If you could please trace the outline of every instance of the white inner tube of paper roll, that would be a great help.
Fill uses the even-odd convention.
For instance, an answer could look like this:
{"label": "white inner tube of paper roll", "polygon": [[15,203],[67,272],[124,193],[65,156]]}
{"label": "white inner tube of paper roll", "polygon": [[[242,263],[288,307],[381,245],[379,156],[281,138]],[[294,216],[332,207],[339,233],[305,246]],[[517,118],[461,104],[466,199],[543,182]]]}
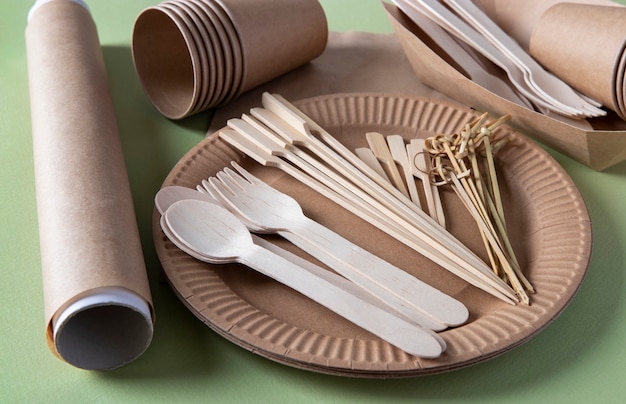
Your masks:
{"label": "white inner tube of paper roll", "polygon": [[147,302],[134,292],[120,287],[101,288],[89,295],[78,299],[59,313],[53,324],[53,335],[55,347],[59,355],[67,362],[77,367],[92,370],[108,370],[120,367],[134,360],[144,352],[150,344],[153,333],[152,317]]}
{"label": "white inner tube of paper roll", "polygon": [[[34,5],[30,9],[27,17],[27,21],[30,21],[31,17],[36,10],[41,6],[46,3],[53,1],[57,1],[55,0],[37,0]],[[66,0],[73,2],[82,6],[86,9],[89,10],[89,8],[87,4],[82,0]]]}

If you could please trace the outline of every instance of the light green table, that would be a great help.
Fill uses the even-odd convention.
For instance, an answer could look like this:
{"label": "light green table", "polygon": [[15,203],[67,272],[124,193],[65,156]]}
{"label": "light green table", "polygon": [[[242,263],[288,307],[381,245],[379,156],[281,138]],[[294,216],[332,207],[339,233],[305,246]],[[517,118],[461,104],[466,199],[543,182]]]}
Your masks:
{"label": "light green table", "polygon": [[[209,113],[174,123],[160,116],[145,98],[133,70],[129,47],[132,24],[138,12],[156,2],[145,0],[108,0],[88,1],[99,30],[114,97],[158,319],[153,344],[140,359],[119,370],[104,373],[80,371],[60,361],[49,352],[43,336],[43,310],[24,36],[26,16],[31,0],[3,1],[0,18],[0,184],[2,188],[0,247],[0,403],[103,402],[253,402],[266,403],[335,402],[521,402],[552,403],[623,402],[626,396],[626,267],[624,249],[626,245],[626,163],[599,174],[558,153],[552,153],[573,178],[587,202],[593,222],[594,248],[589,274],[576,298],[557,320],[530,342],[496,359],[447,374],[401,380],[362,380],[320,375],[280,365],[243,350],[210,331],[181,304],[163,280],[151,240],[152,197],[169,171],[185,152],[203,138],[209,123]],[[392,31],[378,0],[322,0],[332,30]]]}

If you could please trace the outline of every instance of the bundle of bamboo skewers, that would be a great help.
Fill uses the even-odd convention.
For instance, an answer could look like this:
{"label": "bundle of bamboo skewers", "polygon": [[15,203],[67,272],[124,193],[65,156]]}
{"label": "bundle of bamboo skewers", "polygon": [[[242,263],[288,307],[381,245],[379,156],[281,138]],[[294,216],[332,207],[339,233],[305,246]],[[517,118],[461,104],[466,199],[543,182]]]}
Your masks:
{"label": "bundle of bamboo skewers", "polygon": [[427,139],[426,146],[431,158],[434,176],[443,182],[450,184],[476,222],[487,251],[490,263],[495,273],[509,284],[524,303],[530,303],[528,293],[533,293],[534,289],[522,271],[509,239],[494,161],[494,153],[509,141],[505,138],[496,141],[493,136],[493,131],[511,117],[506,115],[493,122],[487,122],[488,114],[485,113],[475,121],[465,125],[459,133],[448,136],[440,135]]}
{"label": "bundle of bamboo skewers", "polygon": [[[488,123],[489,114],[485,113],[472,122],[465,124],[458,133],[436,135],[423,140],[413,139],[406,147],[407,152],[406,157],[401,155],[403,140],[396,135],[387,136],[374,132],[365,134],[372,155],[377,158],[372,161],[362,149],[357,153],[373,168],[380,167],[379,172],[397,188],[411,198],[416,204],[420,205],[412,177],[401,175],[417,168],[421,173],[421,180],[425,190],[432,186],[438,187],[450,185],[476,223],[486,249],[489,262],[494,273],[510,285],[523,303],[529,304],[530,300],[528,294],[534,292],[534,288],[524,275],[509,240],[504,212],[493,155],[509,141],[507,137],[495,138],[494,130],[511,118],[507,115]],[[431,216],[438,218],[441,225],[445,227],[443,208],[439,199],[436,204],[430,199],[438,195],[437,191],[425,194]],[[418,142],[421,146],[412,148]],[[426,162],[418,161],[425,158]]]}

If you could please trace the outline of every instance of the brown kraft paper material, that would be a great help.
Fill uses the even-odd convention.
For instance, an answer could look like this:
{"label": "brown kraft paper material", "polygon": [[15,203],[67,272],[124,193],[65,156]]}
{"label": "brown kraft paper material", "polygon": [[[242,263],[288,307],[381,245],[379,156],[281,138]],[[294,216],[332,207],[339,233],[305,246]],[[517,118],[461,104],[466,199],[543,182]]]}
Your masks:
{"label": "brown kraft paper material", "polygon": [[552,7],[545,12],[534,28],[529,47],[530,54],[545,67],[564,81],[584,94],[593,98],[612,110],[620,112],[616,97],[616,87],[622,85],[617,80],[618,66],[626,44],[626,8],[567,3],[561,3]]}
{"label": "brown kraft paper material", "polygon": [[[104,288],[117,287],[134,292],[146,301],[152,310],[151,298],[126,168],[96,28],[88,10],[80,4],[63,0],[56,0],[41,5],[31,17],[26,32],[26,39],[31,106],[33,146],[47,337],[51,350],[58,355],[57,348],[52,338],[53,320],[58,313],[77,299]],[[119,363],[97,364],[109,368],[122,365],[134,357]],[[116,318],[106,318],[114,329]],[[124,327],[118,327],[117,333],[125,333]]]}
{"label": "brown kraft paper material", "polygon": [[432,40],[392,4],[383,3],[391,22],[416,76],[420,82],[462,103],[480,111],[486,111],[496,116],[507,114],[511,115],[510,125],[526,134],[600,172],[626,159],[626,123],[616,115],[610,113],[607,117],[582,120],[574,125],[551,116],[545,115],[511,102],[496,94],[489,91],[472,81],[470,77],[451,64],[444,52],[436,47],[431,47]]}
{"label": "brown kraft paper material", "polygon": [[473,0],[479,7],[506,32],[518,42],[523,47],[528,50],[531,37],[536,24],[544,13],[554,5],[562,3],[573,3],[606,6],[621,6],[610,0],[500,0]]}

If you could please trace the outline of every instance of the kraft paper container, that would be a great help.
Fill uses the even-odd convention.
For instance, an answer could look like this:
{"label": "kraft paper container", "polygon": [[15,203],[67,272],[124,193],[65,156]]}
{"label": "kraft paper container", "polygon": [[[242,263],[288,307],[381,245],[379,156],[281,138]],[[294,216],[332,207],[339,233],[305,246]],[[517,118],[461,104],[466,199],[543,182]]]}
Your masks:
{"label": "kraft paper container", "polygon": [[544,13],[534,27],[529,46],[529,53],[547,69],[574,88],[600,102],[608,108],[620,113],[617,97],[621,90],[622,83],[617,81],[619,65],[626,45],[626,8],[567,3],[562,3],[553,6]]}
{"label": "kraft paper container", "polygon": [[153,330],[153,312],[150,292],[124,159],[102,54],[95,25],[86,6],[76,1],[52,0],[37,3],[31,14],[26,31],[26,41],[30,90],[33,146],[45,311],[46,335],[51,350],[62,359],[79,368],[97,370],[117,368],[139,357],[149,345]]}
{"label": "kraft paper container", "polygon": [[[132,51],[137,74],[149,99],[162,114],[171,119],[180,119],[233,100],[245,92],[309,62],[317,57],[325,50],[328,34],[327,22],[322,8],[317,0],[177,0],[168,1],[142,11],[136,19],[133,31]],[[178,19],[172,15],[173,8],[177,10]],[[207,82],[212,76],[221,81]],[[190,18],[184,19],[181,13],[187,13]]]}
{"label": "kraft paper container", "polygon": [[626,160],[626,123],[612,112],[605,118],[597,118],[572,124],[535,112],[511,102],[483,88],[472,81],[448,62],[449,58],[435,46],[431,47],[432,41],[406,16],[396,7],[390,4],[383,3],[385,9],[415,73],[417,80],[454,99],[478,110],[500,115],[510,114],[512,118],[512,125],[547,145],[571,157],[596,170],[600,171]]}

